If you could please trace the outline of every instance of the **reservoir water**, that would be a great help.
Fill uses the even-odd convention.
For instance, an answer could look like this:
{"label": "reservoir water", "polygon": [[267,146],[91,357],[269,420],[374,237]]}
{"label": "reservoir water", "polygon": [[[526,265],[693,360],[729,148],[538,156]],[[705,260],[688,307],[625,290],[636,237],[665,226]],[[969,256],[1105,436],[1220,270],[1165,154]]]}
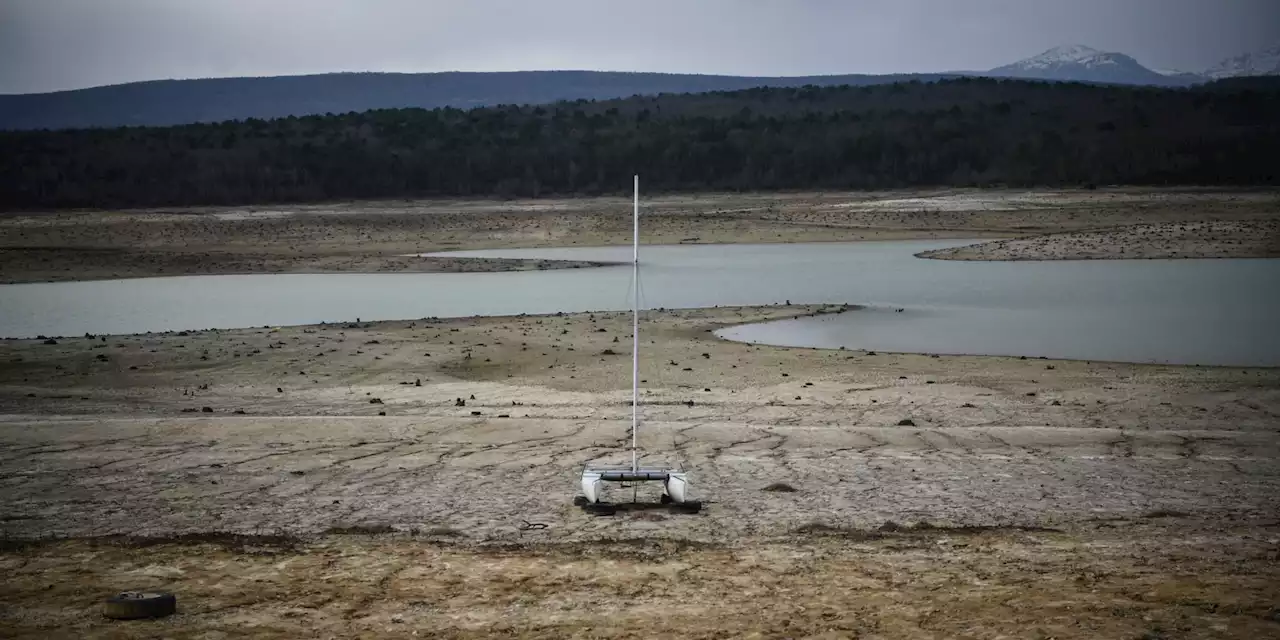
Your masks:
{"label": "reservoir water", "polygon": [[[970,242],[940,241],[739,245],[642,246],[641,294],[646,309],[785,303],[848,303],[866,308],[845,314],[736,327],[718,332],[724,338],[781,345],[953,354],[978,354],[1207,365],[1280,366],[1280,260],[1202,260],[966,262],[919,259],[914,253]],[[0,286],[0,336],[23,337],[289,325],[325,322],[630,309],[631,266],[583,269],[494,273],[418,274],[281,274],[183,277]],[[628,261],[630,247],[457,251],[458,256]]]}

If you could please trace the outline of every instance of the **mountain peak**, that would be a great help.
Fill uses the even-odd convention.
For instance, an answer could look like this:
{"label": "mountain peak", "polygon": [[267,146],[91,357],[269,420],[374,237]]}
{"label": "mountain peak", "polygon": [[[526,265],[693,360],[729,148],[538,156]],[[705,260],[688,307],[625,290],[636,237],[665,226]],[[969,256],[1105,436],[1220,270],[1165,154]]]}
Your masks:
{"label": "mountain peak", "polygon": [[1184,76],[1166,76],[1146,68],[1131,57],[1122,53],[1106,52],[1083,45],[1075,44],[1059,46],[1032,57],[991,70],[990,74],[1003,77],[1014,77],[1052,80],[1131,84],[1185,84]]}
{"label": "mountain peak", "polygon": [[1073,62],[1083,60],[1106,53],[1104,52],[1084,45],[1076,44],[1070,45],[1061,45],[1048,50],[1027,60],[1050,60],[1058,62]]}
{"label": "mountain peak", "polygon": [[1138,63],[1128,56],[1118,53],[1106,52],[1083,45],[1076,44],[1059,46],[1048,50],[1040,54],[1000,68],[1008,70],[1013,69],[1028,71],[1062,68],[1066,66],[1077,65],[1092,67],[1103,65],[1128,64],[1137,65]]}
{"label": "mountain peak", "polygon": [[1216,79],[1245,76],[1280,75],[1280,41],[1264,49],[1228,58],[1206,71],[1205,76]]}

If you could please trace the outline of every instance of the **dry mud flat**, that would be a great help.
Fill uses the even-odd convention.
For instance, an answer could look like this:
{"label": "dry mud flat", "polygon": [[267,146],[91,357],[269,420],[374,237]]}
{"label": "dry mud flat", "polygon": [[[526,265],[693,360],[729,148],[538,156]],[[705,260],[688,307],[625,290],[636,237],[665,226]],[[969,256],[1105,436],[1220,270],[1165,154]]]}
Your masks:
{"label": "dry mud flat", "polygon": [[1206,221],[1131,225],[1101,230],[1068,232],[986,242],[979,244],[920,253],[920,257],[960,260],[1003,260],[1160,259],[1202,258],[1280,258],[1280,213],[1276,219],[1251,221]]}
{"label": "dry mud flat", "polygon": [[[628,318],[624,313],[413,321],[153,335],[0,342],[0,530],[9,541],[1,554],[0,625],[14,636],[141,637],[477,637],[497,633],[518,637],[976,637],[1259,638],[1280,632],[1280,371],[780,349],[720,341],[708,331],[727,324],[822,312],[858,312],[840,307],[769,307],[653,313],[643,327],[644,447],[651,460],[683,463],[695,474],[694,492],[709,503],[698,516],[631,508],[612,518],[591,518],[571,505],[577,471],[589,460],[622,460],[628,416]],[[93,608],[102,596],[128,587],[177,590],[181,614],[157,623],[106,623]]]}
{"label": "dry mud flat", "polygon": [[[39,545],[0,556],[7,578],[0,586],[1,614],[7,637],[200,638],[483,638],[1013,638],[1275,638],[1279,619],[1276,550],[1254,528],[1181,520],[1172,526],[1159,519],[1125,522],[1085,533],[925,531],[858,533],[835,532],[728,546],[652,540],[589,544],[538,544],[472,548],[452,542],[395,535],[333,535],[317,540],[212,538],[160,543],[77,541]],[[112,623],[97,616],[95,602],[124,583],[173,590],[179,594],[179,614],[157,622]]]}
{"label": "dry mud flat", "polygon": [[[445,200],[378,201],[303,205],[46,213],[8,213],[0,216],[0,281],[5,283],[205,274],[501,270],[575,265],[473,259],[405,258],[405,254],[464,249],[611,245],[631,242],[630,199],[619,198],[580,198],[525,201]],[[1161,237],[1135,234],[1110,237],[1109,230],[1135,224],[1179,226],[1188,223],[1270,223],[1273,252],[1280,193],[1269,191],[1125,189],[1084,190],[914,190],[901,192],[659,195],[644,200],[643,241],[647,244],[845,241],[871,240],[1024,237],[1057,232],[1101,232],[1102,246],[1127,249],[1104,257],[1169,256]],[[1175,257],[1243,257],[1237,239],[1257,244],[1249,235],[1231,234],[1223,241],[1202,242],[1194,233],[1180,236]]]}

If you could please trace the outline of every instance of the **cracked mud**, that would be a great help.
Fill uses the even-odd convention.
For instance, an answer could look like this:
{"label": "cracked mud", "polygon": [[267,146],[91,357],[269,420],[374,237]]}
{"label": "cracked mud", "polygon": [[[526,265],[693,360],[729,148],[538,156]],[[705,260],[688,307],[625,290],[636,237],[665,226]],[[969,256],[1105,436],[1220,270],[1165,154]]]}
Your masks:
{"label": "cracked mud", "polygon": [[[838,311],[843,307],[777,306],[650,312],[642,328],[642,445],[647,463],[685,465],[692,473],[692,494],[708,504],[698,516],[640,507],[594,518],[572,506],[578,471],[588,462],[623,462],[629,437],[629,316],[616,313],[410,321],[238,330],[0,342],[0,568],[0,624],[16,637],[179,637],[264,636],[476,637],[498,632],[521,637],[796,636],[908,638],[1005,635],[1023,637],[1263,637],[1280,632],[1280,371],[892,354],[764,347],[717,340],[709,331],[734,323]],[[114,627],[93,615],[95,603],[112,592],[135,587],[178,591],[180,614],[163,622]],[[635,496],[656,501],[658,488],[641,486]],[[630,502],[634,490],[613,488],[612,499]],[[778,482],[796,492],[763,491]]]}

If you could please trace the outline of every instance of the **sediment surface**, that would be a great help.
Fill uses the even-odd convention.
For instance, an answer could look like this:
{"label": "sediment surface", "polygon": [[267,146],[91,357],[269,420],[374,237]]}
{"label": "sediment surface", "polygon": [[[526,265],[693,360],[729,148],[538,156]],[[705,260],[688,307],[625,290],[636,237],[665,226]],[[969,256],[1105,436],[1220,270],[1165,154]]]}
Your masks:
{"label": "sediment surface", "polygon": [[[629,420],[629,317],[618,313],[393,322],[0,342],[0,530],[4,535],[0,622],[15,636],[109,637],[125,628],[96,616],[99,599],[122,589],[171,589],[181,594],[179,616],[127,628],[139,637],[350,635],[472,637],[498,632],[518,637],[720,637],[738,634],[903,638],[1040,633],[1042,637],[1264,637],[1278,630],[1280,501],[1280,371],[1269,369],[1200,368],[773,348],[720,341],[709,332],[723,325],[846,309],[777,306],[652,312],[643,324],[642,376],[645,461],[687,466],[703,512],[685,516],[655,505],[657,488],[639,488],[641,503],[610,517],[592,517],[571,505],[583,464],[624,460]],[[613,488],[612,499],[630,502],[631,490]]]}

